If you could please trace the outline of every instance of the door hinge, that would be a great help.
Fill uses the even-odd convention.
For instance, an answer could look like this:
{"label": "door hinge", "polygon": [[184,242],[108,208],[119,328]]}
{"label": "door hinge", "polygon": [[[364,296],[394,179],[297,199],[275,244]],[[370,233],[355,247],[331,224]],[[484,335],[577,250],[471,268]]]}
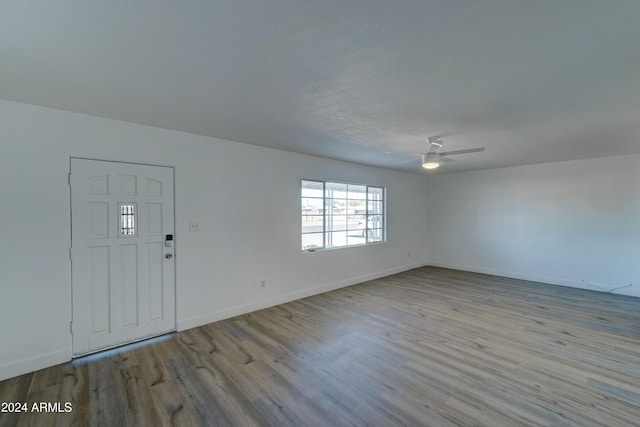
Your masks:
{"label": "door hinge", "polygon": [[70,334],[73,334],[73,321],[70,321]]}
{"label": "door hinge", "polygon": [[71,172],[69,172],[68,175],[68,186],[71,186],[71,181],[70,183],[71,177]]}
{"label": "door hinge", "polygon": [[69,247],[69,259],[71,262],[72,258],[72,249],[73,248]]}

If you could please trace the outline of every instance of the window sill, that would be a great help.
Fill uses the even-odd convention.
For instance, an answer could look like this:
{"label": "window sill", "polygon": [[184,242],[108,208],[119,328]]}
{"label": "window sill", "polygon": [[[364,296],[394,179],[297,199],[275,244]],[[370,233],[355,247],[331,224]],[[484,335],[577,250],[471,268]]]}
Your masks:
{"label": "window sill", "polygon": [[333,247],[327,248],[305,249],[300,250],[303,253],[311,253],[331,251],[348,249],[368,247],[375,246],[387,243],[387,241],[382,241],[378,242],[373,242],[364,244],[347,246]]}

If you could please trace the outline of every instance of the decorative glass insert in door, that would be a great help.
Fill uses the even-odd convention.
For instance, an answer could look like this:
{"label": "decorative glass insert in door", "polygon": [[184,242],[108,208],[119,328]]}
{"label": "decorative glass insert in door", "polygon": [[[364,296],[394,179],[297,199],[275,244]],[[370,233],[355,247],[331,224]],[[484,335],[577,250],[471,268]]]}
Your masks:
{"label": "decorative glass insert in door", "polygon": [[137,233],[136,214],[137,207],[135,203],[118,203],[120,219],[119,220],[119,237],[135,237]]}

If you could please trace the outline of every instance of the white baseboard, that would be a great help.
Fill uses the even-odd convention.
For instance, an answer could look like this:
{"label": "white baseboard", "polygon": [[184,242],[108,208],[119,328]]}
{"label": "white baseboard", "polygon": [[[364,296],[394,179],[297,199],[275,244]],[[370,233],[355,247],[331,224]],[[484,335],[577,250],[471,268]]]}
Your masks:
{"label": "white baseboard", "polygon": [[315,295],[337,289],[372,280],[398,273],[427,265],[423,262],[410,264],[356,277],[349,279],[305,289],[298,291],[269,298],[249,303],[195,317],[179,320],[177,322],[177,330],[181,331],[244,314]]}
{"label": "white baseboard", "polygon": [[571,279],[540,275],[535,275],[505,270],[488,268],[476,266],[472,266],[436,261],[429,261],[426,265],[484,274],[499,276],[548,284],[583,289],[616,294],[636,297],[640,297],[640,293],[632,287],[615,290],[611,292],[606,291],[607,285],[595,285],[590,283]]}
{"label": "white baseboard", "polygon": [[27,373],[70,361],[72,352],[71,348],[66,348],[44,354],[35,356],[6,364],[0,366],[0,381]]}

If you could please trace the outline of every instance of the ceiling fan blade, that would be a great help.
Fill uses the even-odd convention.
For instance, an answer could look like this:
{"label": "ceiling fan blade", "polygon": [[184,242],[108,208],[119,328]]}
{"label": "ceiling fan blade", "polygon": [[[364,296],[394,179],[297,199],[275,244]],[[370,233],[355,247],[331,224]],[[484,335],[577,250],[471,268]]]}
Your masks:
{"label": "ceiling fan blade", "polygon": [[438,151],[437,150],[441,149],[443,145],[443,141],[440,139],[448,135],[441,134],[441,135],[426,137],[426,141],[429,145],[429,149],[427,153],[425,154],[435,153]]}
{"label": "ceiling fan blade", "polygon": [[456,160],[445,157],[439,157],[439,160],[443,162],[450,163],[448,162],[453,162]]}
{"label": "ceiling fan blade", "polygon": [[420,156],[418,156],[404,160],[399,161],[398,163],[402,164],[403,163],[414,162],[419,160],[420,158]]}
{"label": "ceiling fan blade", "polygon": [[428,143],[435,142],[441,142],[442,139],[445,138],[452,136],[452,134],[447,133],[444,133],[440,134],[427,137],[427,141]]}
{"label": "ceiling fan blade", "polygon": [[444,152],[440,153],[440,156],[445,156],[463,154],[486,151],[484,147],[477,147],[479,148],[467,149],[459,150]]}

